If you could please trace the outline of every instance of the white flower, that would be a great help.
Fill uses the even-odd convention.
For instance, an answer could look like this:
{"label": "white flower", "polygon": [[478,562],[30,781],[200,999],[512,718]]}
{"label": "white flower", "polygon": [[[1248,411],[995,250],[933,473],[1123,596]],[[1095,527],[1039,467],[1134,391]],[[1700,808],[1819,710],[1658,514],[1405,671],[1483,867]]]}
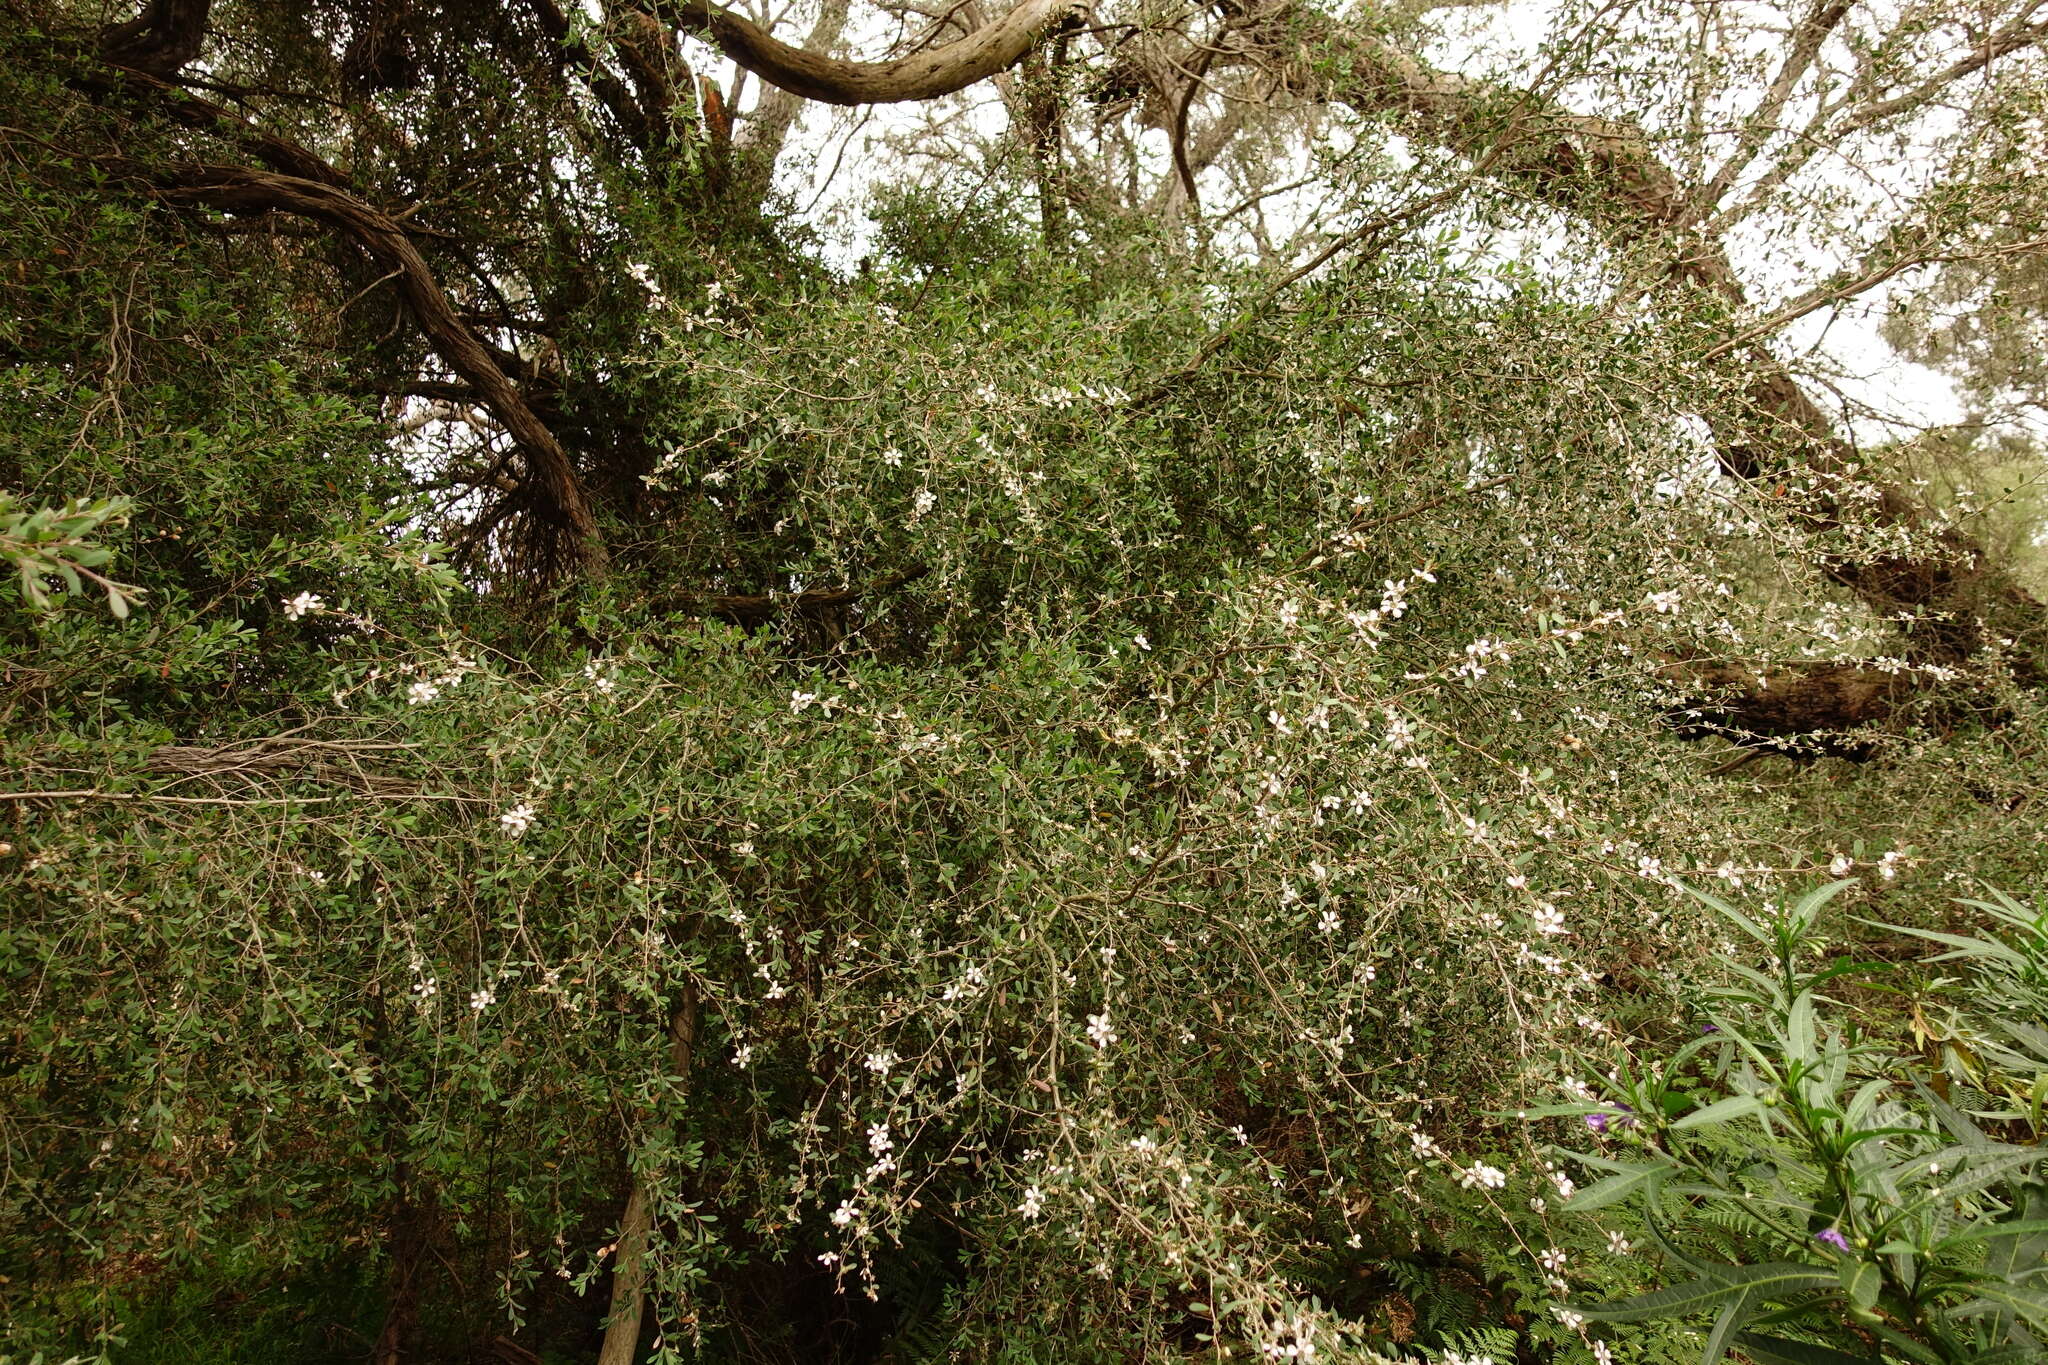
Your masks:
{"label": "white flower", "polygon": [[1672,614],[1678,611],[1681,599],[1681,593],[1676,589],[1648,594],[1647,603],[1659,614]]}
{"label": "white flower", "polygon": [[912,506],[913,517],[920,517],[930,512],[936,505],[938,500],[937,495],[928,489],[920,489],[913,495]]}
{"label": "white flower", "polygon": [[749,1043],[736,1048],[732,1058],[732,1066],[743,1069],[750,1065],[754,1051]]}
{"label": "white flower", "polygon": [[853,1222],[859,1215],[858,1207],[850,1200],[844,1200],[830,1216],[830,1221],[836,1226],[843,1227]]}
{"label": "white flower", "polygon": [[1593,1356],[1598,1365],[1613,1365],[1613,1354],[1611,1349],[1605,1341],[1594,1341],[1591,1348]]}
{"label": "white flower", "polygon": [[536,812],[532,806],[524,802],[502,813],[498,818],[503,832],[513,838],[518,838],[524,835],[536,821]]}
{"label": "white flower", "polygon": [[1100,1014],[1089,1014],[1086,1032],[1087,1039],[1099,1050],[1104,1049],[1118,1041],[1118,1036],[1112,1029],[1109,1013],[1105,1012]]}
{"label": "white flower", "polygon": [[1549,936],[1561,935],[1567,932],[1564,918],[1560,910],[1553,904],[1545,902],[1532,915],[1533,925],[1537,933]]}
{"label": "white flower", "polygon": [[469,998],[469,1005],[472,1010],[480,1013],[496,1001],[496,995],[487,987],[472,992]]}
{"label": "white flower", "polygon": [[1539,1254],[1539,1263],[1545,1270],[1553,1273],[1560,1272],[1564,1269],[1568,1261],[1568,1254],[1561,1249],[1552,1247]]}
{"label": "white flower", "polygon": [[302,592],[283,603],[283,609],[287,619],[296,620],[308,614],[316,614],[324,609],[324,599],[318,595],[308,592]]}
{"label": "white flower", "polygon": [[1141,633],[1133,637],[1133,644],[1138,650],[1149,652],[1152,648],[1147,636]]}
{"label": "white flower", "polygon": [[1520,873],[1516,873],[1509,876],[1506,880],[1506,885],[1513,890],[1525,890],[1529,884],[1526,876]]}
{"label": "white flower", "polygon": [[1846,876],[1854,867],[1854,861],[1847,856],[1842,854],[1837,854],[1832,859],[1829,865],[1829,870],[1832,875],[1838,878]]}
{"label": "white flower", "polygon": [[1653,856],[1646,854],[1639,856],[1637,863],[1639,874],[1645,878],[1656,879],[1661,877],[1663,872],[1661,860]]}
{"label": "white flower", "polygon": [[1886,852],[1880,859],[1878,869],[1882,878],[1888,881],[1896,879],[1898,867],[1904,856],[1901,852],[1894,850]]}
{"label": "white flower", "polygon": [[790,708],[792,714],[799,714],[818,701],[818,693],[798,690],[791,693]]}
{"label": "white flower", "polygon": [[408,689],[407,698],[409,704],[416,706],[434,701],[440,694],[441,688],[434,682],[422,680],[414,682]]}
{"label": "white flower", "polygon": [[702,481],[705,485],[713,487],[721,487],[728,483],[731,477],[731,471],[726,469],[720,469],[707,472],[702,477]]}
{"label": "white flower", "polygon": [[1301,608],[1299,602],[1293,599],[1289,599],[1280,606],[1278,613],[1278,618],[1282,627],[1290,630],[1298,624],[1301,616]]}
{"label": "white flower", "polygon": [[1585,1319],[1582,1315],[1569,1309],[1558,1306],[1554,1306],[1552,1310],[1561,1324],[1569,1330],[1577,1330],[1584,1325]]}
{"label": "white flower", "polygon": [[898,449],[892,447],[883,452],[881,458],[884,463],[892,468],[901,466],[904,458],[903,453]]}
{"label": "white flower", "polygon": [[756,848],[751,840],[743,840],[733,844],[733,853],[742,858],[752,857]]}
{"label": "white flower", "polygon": [[1129,1145],[1131,1149],[1141,1154],[1149,1154],[1157,1149],[1157,1141],[1148,1135],[1142,1135],[1132,1140]]}
{"label": "white flower", "polygon": [[1499,1189],[1505,1187],[1505,1173],[1499,1169],[1484,1163],[1477,1163],[1469,1170],[1460,1173],[1459,1183],[1465,1188]]}
{"label": "white flower", "polygon": [[1341,928],[1341,918],[1335,910],[1324,910],[1318,924],[1319,931],[1327,936],[1337,933]]}
{"label": "white flower", "polygon": [[865,1058],[864,1066],[873,1073],[885,1077],[893,1066],[900,1060],[891,1050],[870,1054]]}
{"label": "white flower", "polygon": [[1028,1187],[1024,1193],[1023,1199],[1016,1211],[1025,1218],[1036,1220],[1040,1215],[1044,1202],[1042,1189],[1035,1184]]}
{"label": "white flower", "polygon": [[893,1149],[893,1140],[887,1125],[879,1123],[868,1126],[867,1139],[871,1154],[879,1156],[889,1152]]}
{"label": "white flower", "polygon": [[1610,1253],[1617,1255],[1627,1255],[1632,1249],[1632,1243],[1621,1231],[1611,1230],[1607,1234],[1607,1242]]}

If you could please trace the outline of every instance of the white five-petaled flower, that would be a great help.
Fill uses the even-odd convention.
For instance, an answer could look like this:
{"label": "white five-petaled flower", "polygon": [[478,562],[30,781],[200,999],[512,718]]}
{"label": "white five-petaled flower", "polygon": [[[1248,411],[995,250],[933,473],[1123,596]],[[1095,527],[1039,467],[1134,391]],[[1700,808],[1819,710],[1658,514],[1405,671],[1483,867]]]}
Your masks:
{"label": "white five-petaled flower", "polygon": [[893,1149],[893,1141],[887,1124],[877,1123],[869,1126],[867,1132],[867,1141],[871,1153],[878,1156],[887,1153]]}
{"label": "white five-petaled flower", "polygon": [[520,803],[498,817],[502,830],[511,837],[518,838],[524,835],[536,821],[536,811],[530,804]]}
{"label": "white five-petaled flower", "polygon": [[843,1227],[853,1222],[859,1215],[859,1208],[850,1200],[844,1200],[830,1216],[830,1221],[836,1226]]}
{"label": "white five-petaled flower", "polygon": [[891,1050],[866,1055],[864,1062],[866,1069],[880,1076],[886,1076],[899,1059]]}
{"label": "white five-petaled flower", "polygon": [[1087,1039],[1099,1050],[1104,1049],[1118,1041],[1118,1036],[1112,1029],[1109,1013],[1089,1014],[1086,1032]]}
{"label": "white five-petaled flower", "polygon": [[938,501],[937,495],[927,488],[921,488],[913,495],[912,504],[913,517],[920,517],[932,511]]}
{"label": "white five-petaled flower", "polygon": [[735,1050],[732,1059],[732,1066],[743,1069],[750,1065],[752,1059],[753,1051],[751,1044],[743,1044]]}
{"label": "white five-petaled flower", "polygon": [[1658,614],[1674,614],[1679,608],[1682,594],[1674,589],[1649,594],[1647,598],[1648,603]]}
{"label": "white five-petaled flower", "polygon": [[1564,1250],[1552,1247],[1540,1253],[1538,1259],[1542,1267],[1547,1271],[1554,1273],[1562,1271],[1568,1262],[1568,1255]]}
{"label": "white five-petaled flower", "polygon": [[472,992],[469,998],[469,1006],[474,1011],[480,1013],[496,1001],[496,996],[489,988],[485,987]]}
{"label": "white five-petaled flower", "polygon": [[1043,1193],[1039,1186],[1034,1184],[1026,1188],[1022,1201],[1016,1211],[1025,1218],[1034,1220],[1039,1217],[1044,1203]]}
{"label": "white five-petaled flower", "polygon": [[898,449],[891,447],[883,452],[881,457],[884,463],[892,468],[901,466],[904,458],[903,453]]}
{"label": "white five-petaled flower", "polygon": [[421,680],[411,684],[407,692],[408,704],[416,706],[434,701],[440,695],[441,687],[433,681]]}
{"label": "white five-petaled flower", "polygon": [[1898,867],[1904,856],[1901,852],[1894,850],[1886,853],[1880,858],[1878,869],[1881,877],[1887,881],[1896,879]]}
{"label": "white five-petaled flower", "polygon": [[1133,644],[1138,650],[1149,652],[1152,647],[1146,635],[1141,633],[1133,637]]}
{"label": "white five-petaled flower", "polygon": [[310,592],[303,592],[283,602],[283,609],[287,619],[296,620],[308,614],[316,614],[324,609],[324,599],[318,595]]}
{"label": "white five-petaled flower", "polygon": [[1326,935],[1336,934],[1341,928],[1341,918],[1337,911],[1331,909],[1327,909],[1322,912],[1318,925],[1319,931]]}
{"label": "white five-petaled flower", "polygon": [[1461,1172],[1459,1182],[1465,1188],[1499,1189],[1504,1187],[1506,1178],[1505,1173],[1498,1168],[1484,1163],[1477,1163],[1468,1170]]}
{"label": "white five-petaled flower", "polygon": [[1632,1250],[1632,1242],[1620,1231],[1610,1230],[1607,1234],[1607,1243],[1610,1252],[1617,1255],[1626,1255]]}
{"label": "white five-petaled flower", "polygon": [[1532,914],[1533,925],[1537,933],[1549,936],[1563,935],[1567,930],[1562,912],[1553,903],[1545,902]]}
{"label": "white five-petaled flower", "polygon": [[1591,1350],[1597,1365],[1613,1365],[1613,1352],[1606,1341],[1593,1341]]}
{"label": "white five-petaled flower", "polygon": [[1836,854],[1832,859],[1829,865],[1830,874],[1838,878],[1846,876],[1854,867],[1854,862],[1847,855]]}

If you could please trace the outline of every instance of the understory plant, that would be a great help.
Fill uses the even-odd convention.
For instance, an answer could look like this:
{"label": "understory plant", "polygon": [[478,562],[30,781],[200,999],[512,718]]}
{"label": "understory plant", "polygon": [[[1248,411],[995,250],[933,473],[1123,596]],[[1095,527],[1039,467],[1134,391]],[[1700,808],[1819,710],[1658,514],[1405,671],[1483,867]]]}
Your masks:
{"label": "understory plant", "polygon": [[[1939,1094],[1888,1046],[1866,1034],[1828,990],[1882,969],[1845,958],[1809,964],[1819,912],[1853,882],[1844,879],[1752,916],[1704,893],[1701,898],[1765,954],[1763,966],[1727,958],[1734,981],[1711,1001],[1703,1034],[1652,1063],[1616,1069],[1604,1098],[1552,1112],[1578,1114],[1599,1144],[1568,1155],[1600,1177],[1566,1203],[1577,1214],[1628,1211],[1668,1283],[1631,1297],[1574,1307],[1588,1321],[1621,1324],[1676,1319],[1708,1321],[1699,1359],[1709,1365],[1733,1349],[1765,1365],[1827,1365],[1887,1361],[1996,1365],[2040,1359],[2048,1329],[2048,1190],[2037,1169],[2048,1151],[2029,1141],[2000,1140]],[[2011,962],[1989,937],[1956,948],[1981,960]]]}

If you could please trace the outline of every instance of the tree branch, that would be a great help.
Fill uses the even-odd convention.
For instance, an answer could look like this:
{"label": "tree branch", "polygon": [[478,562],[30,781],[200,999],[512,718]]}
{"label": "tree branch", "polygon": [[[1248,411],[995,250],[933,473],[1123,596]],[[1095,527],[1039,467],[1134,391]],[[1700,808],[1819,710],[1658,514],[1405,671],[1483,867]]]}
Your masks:
{"label": "tree branch", "polygon": [[840,60],[782,43],[756,24],[706,0],[665,0],[656,7],[662,18],[711,42],[735,63],[784,90],[819,102],[842,105],[920,101],[953,93],[1016,65],[1049,27],[1079,8],[1078,0],[1027,0],[1001,19],[961,39],[896,60],[869,63]]}
{"label": "tree branch", "polygon": [[530,479],[547,501],[541,510],[566,533],[565,558],[582,568],[601,569],[604,557],[600,533],[569,456],[481,340],[460,319],[423,257],[398,221],[349,192],[331,184],[232,166],[190,165],[156,177],[157,193],[168,202],[201,205],[236,214],[280,212],[316,219],[342,232],[387,270],[395,271],[400,292],[434,349],[526,453]]}

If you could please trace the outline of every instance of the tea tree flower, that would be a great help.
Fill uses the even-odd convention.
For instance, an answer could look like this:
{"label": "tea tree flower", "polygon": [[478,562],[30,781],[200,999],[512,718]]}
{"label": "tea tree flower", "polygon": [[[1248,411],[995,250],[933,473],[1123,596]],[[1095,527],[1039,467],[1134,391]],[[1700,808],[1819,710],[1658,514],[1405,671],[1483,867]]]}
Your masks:
{"label": "tea tree flower", "polygon": [[1086,1032],[1087,1039],[1099,1050],[1105,1049],[1118,1041],[1119,1036],[1112,1030],[1110,1015],[1106,1012],[1098,1014],[1089,1014]]}
{"label": "tea tree flower", "polygon": [[514,839],[524,836],[536,821],[536,811],[530,804],[521,803],[500,814],[498,818],[503,832]]}
{"label": "tea tree flower", "polygon": [[288,620],[297,620],[309,614],[319,614],[325,607],[324,598],[311,592],[302,592],[283,602],[283,610]]}

